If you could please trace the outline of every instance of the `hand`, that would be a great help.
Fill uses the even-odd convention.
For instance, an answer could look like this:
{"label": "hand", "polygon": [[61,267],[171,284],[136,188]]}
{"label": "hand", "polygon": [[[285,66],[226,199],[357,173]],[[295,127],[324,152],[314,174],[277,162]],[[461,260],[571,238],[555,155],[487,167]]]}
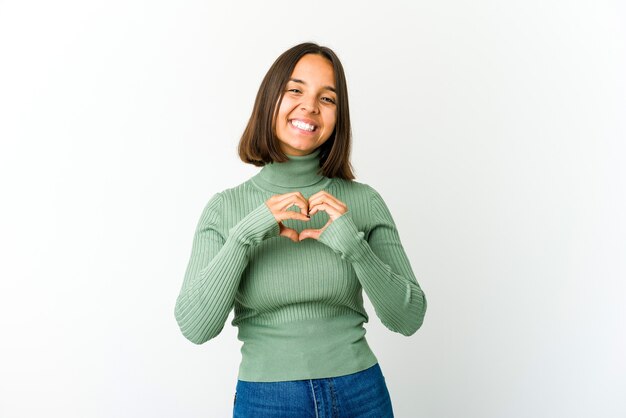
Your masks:
{"label": "hand", "polygon": [[[287,237],[295,242],[299,242],[300,239],[297,231],[284,225],[281,221],[288,219],[295,219],[304,221],[308,221],[311,219],[307,216],[309,204],[302,194],[299,192],[291,192],[284,194],[278,194],[273,196],[265,202],[279,224],[280,230],[279,235]],[[286,209],[294,205],[298,206],[300,209],[300,213]]]}
{"label": "hand", "polygon": [[330,218],[326,224],[320,229],[306,229],[300,232],[299,239],[301,241],[308,238],[314,239],[318,239],[322,232],[336,219],[348,211],[346,204],[342,202],[326,191],[323,190],[309,197],[308,202],[309,215],[312,216],[320,210],[326,211]]}

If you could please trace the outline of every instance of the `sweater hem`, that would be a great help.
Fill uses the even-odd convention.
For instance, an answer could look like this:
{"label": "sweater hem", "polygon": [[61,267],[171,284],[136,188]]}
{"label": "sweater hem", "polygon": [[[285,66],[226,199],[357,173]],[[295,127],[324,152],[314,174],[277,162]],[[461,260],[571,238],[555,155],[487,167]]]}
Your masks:
{"label": "sweater hem", "polygon": [[363,317],[359,315],[345,315],[331,318],[317,318],[278,324],[267,324],[263,325],[249,324],[240,324],[238,338],[244,343],[241,349],[242,358],[237,379],[244,381],[261,382],[283,381],[322,378],[341,376],[361,371],[377,363],[377,359],[365,338],[366,331],[363,327]]}

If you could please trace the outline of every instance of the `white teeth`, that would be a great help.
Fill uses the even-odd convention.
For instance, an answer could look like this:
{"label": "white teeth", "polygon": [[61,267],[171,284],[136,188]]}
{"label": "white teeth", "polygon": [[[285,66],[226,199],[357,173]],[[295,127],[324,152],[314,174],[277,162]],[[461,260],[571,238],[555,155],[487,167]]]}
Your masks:
{"label": "white teeth", "polygon": [[310,125],[304,122],[296,120],[292,120],[291,123],[298,128],[309,131],[312,131],[316,128],[312,125]]}

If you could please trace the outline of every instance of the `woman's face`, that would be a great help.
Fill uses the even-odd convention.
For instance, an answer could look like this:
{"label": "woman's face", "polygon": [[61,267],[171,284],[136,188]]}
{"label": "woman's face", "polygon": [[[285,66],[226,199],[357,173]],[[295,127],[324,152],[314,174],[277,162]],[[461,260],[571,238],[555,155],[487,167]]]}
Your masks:
{"label": "woman's face", "polygon": [[281,149],[285,154],[297,156],[307,155],[320,146],[328,139],[333,132],[336,121],[336,100],[334,73],[332,63],[322,56],[314,54],[307,54],[302,57],[296,65],[287,84],[281,104],[279,108],[276,123],[276,135],[280,142]]}

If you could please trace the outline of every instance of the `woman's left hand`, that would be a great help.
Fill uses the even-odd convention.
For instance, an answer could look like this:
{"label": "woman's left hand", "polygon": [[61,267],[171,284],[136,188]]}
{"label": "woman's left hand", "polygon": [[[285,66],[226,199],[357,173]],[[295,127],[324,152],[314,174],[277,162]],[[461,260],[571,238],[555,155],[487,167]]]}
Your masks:
{"label": "woman's left hand", "polygon": [[322,232],[336,219],[348,211],[347,205],[339,200],[329,193],[323,190],[309,197],[308,202],[308,215],[312,217],[317,212],[321,210],[325,211],[329,216],[328,222],[320,229],[305,229],[300,232],[299,239],[301,241],[308,238],[318,239]]}

